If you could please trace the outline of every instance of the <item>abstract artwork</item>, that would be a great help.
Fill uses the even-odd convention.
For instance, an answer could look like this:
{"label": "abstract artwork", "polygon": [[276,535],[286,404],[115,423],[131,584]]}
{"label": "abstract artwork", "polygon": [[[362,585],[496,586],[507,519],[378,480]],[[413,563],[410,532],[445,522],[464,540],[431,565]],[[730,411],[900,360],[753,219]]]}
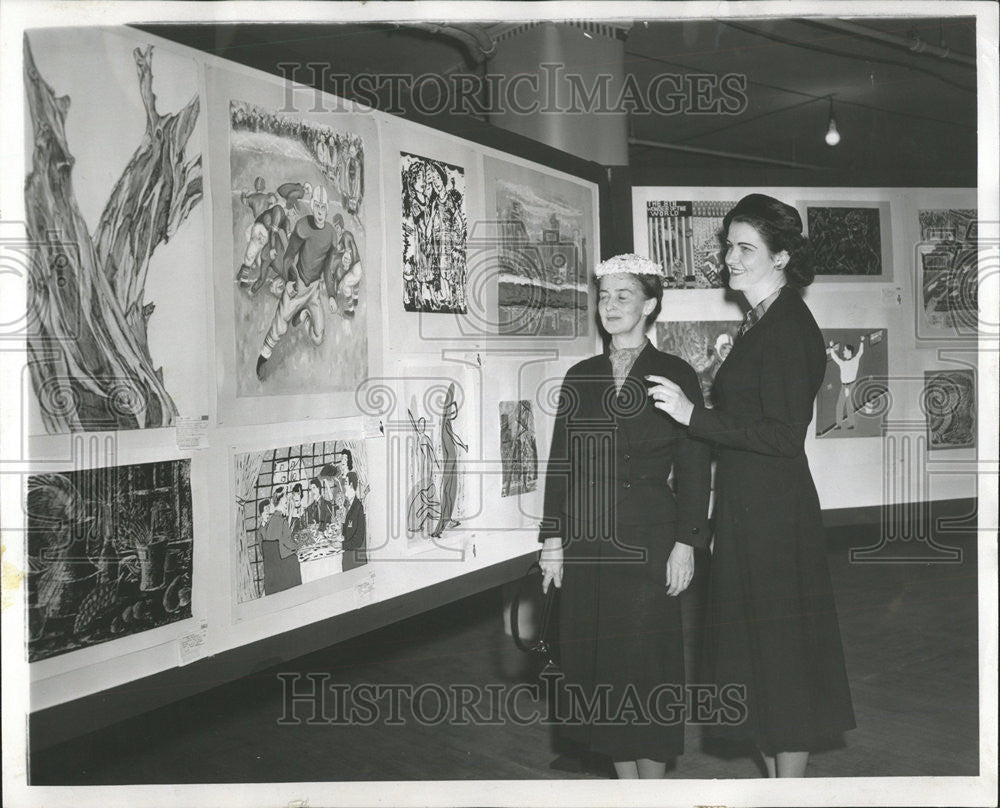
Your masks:
{"label": "abstract artwork", "polygon": [[882,231],[888,227],[888,217],[883,220],[882,207],[860,206],[821,206],[807,203],[805,220],[810,244],[812,248],[814,266],[817,277],[838,277],[842,279],[883,279],[884,275],[892,274],[889,262],[884,262],[884,245],[887,234]]}
{"label": "abstract artwork", "polygon": [[489,234],[497,253],[498,288],[498,328],[501,335],[582,337],[589,333],[588,299],[589,268],[596,255],[594,248],[594,215],[591,191],[586,187],[518,166],[487,159],[488,211],[495,216],[495,233]]}
{"label": "abstract artwork", "polygon": [[648,256],[663,268],[665,288],[722,288],[724,283],[720,236],[724,217],[733,206],[733,202],[711,201],[649,201],[647,207]]}
{"label": "abstract artwork", "polygon": [[439,539],[448,531],[459,526],[472,511],[474,498],[471,493],[464,462],[469,455],[472,430],[470,388],[454,378],[440,377],[407,378],[404,397],[406,450],[403,455],[406,468],[404,488],[405,530],[410,544],[426,539]]}
{"label": "abstract artwork", "polygon": [[244,397],[351,391],[367,373],[368,361],[366,297],[362,294],[366,261],[366,228],[363,219],[366,172],[366,156],[361,136],[233,100],[229,106],[235,350],[236,395]]}
{"label": "abstract artwork", "polygon": [[32,662],[137,633],[191,617],[192,557],[192,509],[189,459],[29,476],[27,500],[28,610],[28,659]]}
{"label": "abstract artwork", "polygon": [[533,411],[530,400],[499,401],[500,419],[500,441],[502,468],[501,496],[505,497],[535,491],[538,475],[538,462]]}
{"label": "abstract artwork", "polygon": [[824,379],[817,398],[815,435],[819,438],[875,437],[881,436],[884,416],[889,404],[887,384],[888,369],[887,332],[885,328],[873,329],[822,329],[827,348],[827,365]]}
{"label": "abstract artwork", "polygon": [[918,250],[920,263],[923,307],[926,322],[933,327],[954,328],[964,326],[974,330],[978,321],[978,290],[977,211],[972,209],[919,210],[921,241]]}
{"label": "abstract artwork", "polygon": [[44,430],[53,433],[170,427],[178,413],[176,374],[178,366],[190,367],[195,353],[176,339],[178,307],[192,317],[191,292],[176,285],[188,282],[190,267],[200,277],[203,246],[201,217],[191,215],[203,198],[200,137],[192,137],[199,125],[198,79],[194,64],[122,38],[86,30],[32,33],[24,38],[24,79],[31,125],[28,146],[30,165],[24,188],[28,239],[36,245],[28,283],[30,373]]}
{"label": "abstract artwork", "polygon": [[427,158],[403,152],[401,156],[403,270],[403,302],[406,311],[455,313],[466,313],[466,267],[467,227],[465,207],[465,176],[463,168]]}
{"label": "abstract artwork", "polygon": [[370,545],[365,506],[370,490],[370,477],[364,440],[330,440],[235,454],[236,561],[234,587],[236,603],[244,603],[364,565]]}
{"label": "abstract artwork", "polygon": [[711,389],[716,373],[732,348],[740,321],[671,321],[656,323],[656,334],[657,346],[660,350],[681,358],[693,367],[697,374],[706,406],[712,407]]}
{"label": "abstract artwork", "polygon": [[928,434],[928,445],[930,449],[972,448],[976,446],[976,395],[975,372],[971,370],[946,370],[924,371],[925,383],[922,404],[926,417]]}

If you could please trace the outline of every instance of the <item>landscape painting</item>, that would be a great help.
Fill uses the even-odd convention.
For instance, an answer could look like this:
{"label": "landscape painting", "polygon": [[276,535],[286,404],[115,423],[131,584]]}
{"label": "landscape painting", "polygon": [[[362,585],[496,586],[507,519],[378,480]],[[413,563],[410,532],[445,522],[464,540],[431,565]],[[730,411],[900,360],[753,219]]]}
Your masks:
{"label": "landscape painting", "polygon": [[33,475],[29,477],[27,500],[27,541],[28,661],[34,662],[192,617],[192,544],[193,538],[190,460],[170,461]]}
{"label": "landscape painting", "polygon": [[495,231],[491,236],[497,259],[498,294],[498,330],[501,335],[548,337],[580,337],[589,334],[589,271],[596,258],[594,234],[594,211],[591,191],[585,186],[508,163],[486,158],[487,210],[495,216]]}

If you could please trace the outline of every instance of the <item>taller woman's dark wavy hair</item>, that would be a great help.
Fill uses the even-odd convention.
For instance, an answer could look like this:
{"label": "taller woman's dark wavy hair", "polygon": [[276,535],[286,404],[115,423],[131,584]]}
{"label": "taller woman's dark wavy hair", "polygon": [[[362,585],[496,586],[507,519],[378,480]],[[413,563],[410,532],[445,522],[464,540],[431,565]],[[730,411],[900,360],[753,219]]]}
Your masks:
{"label": "taller woman's dark wavy hair", "polygon": [[[815,274],[812,259],[812,252],[808,240],[802,233],[802,220],[797,210],[775,198],[761,194],[751,194],[742,198],[724,217],[720,240],[724,244],[730,225],[735,222],[747,223],[758,233],[772,254],[785,251],[789,254],[789,260],[784,269],[788,284],[799,288],[807,286],[813,282]],[[723,245],[723,261],[726,253]]]}

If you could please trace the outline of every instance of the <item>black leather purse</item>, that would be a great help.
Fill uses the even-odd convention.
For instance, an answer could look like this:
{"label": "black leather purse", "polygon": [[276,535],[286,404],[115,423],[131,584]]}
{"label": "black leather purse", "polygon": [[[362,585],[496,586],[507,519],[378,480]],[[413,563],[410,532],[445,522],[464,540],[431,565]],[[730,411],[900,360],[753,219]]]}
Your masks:
{"label": "black leather purse", "polygon": [[553,581],[544,597],[537,638],[532,641],[525,641],[519,634],[519,608],[522,596],[530,586],[540,587],[540,579],[535,573],[541,573],[540,564],[536,561],[530,567],[519,583],[510,606],[510,622],[512,638],[517,648],[523,652],[534,656],[542,661],[543,667],[540,676],[559,672],[559,667],[552,650],[550,635],[550,627],[553,609],[558,590]]}

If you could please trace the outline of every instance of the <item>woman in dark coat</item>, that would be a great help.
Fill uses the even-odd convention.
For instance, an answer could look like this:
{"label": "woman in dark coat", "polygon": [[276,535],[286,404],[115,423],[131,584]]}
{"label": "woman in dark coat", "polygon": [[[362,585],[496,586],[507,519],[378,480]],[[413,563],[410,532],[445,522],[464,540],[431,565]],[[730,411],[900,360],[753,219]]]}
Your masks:
{"label": "woman in dark coat", "polygon": [[[619,778],[662,778],[667,761],[683,752],[684,657],[679,595],[689,585],[694,569],[694,547],[705,547],[708,539],[707,513],[710,484],[710,449],[655,409],[646,393],[643,375],[656,373],[673,379],[693,397],[701,389],[695,372],[685,361],[654,349],[644,333],[659,311],[662,282],[658,265],[631,254],[610,259],[598,267],[600,318],[611,341],[605,353],[573,365],[563,382],[547,470],[543,525],[541,530],[543,586],[560,585],[559,659],[565,678],[559,690],[558,711],[563,736],[613,759]],[[585,718],[579,708],[605,690],[608,706]],[[667,483],[673,469],[674,491]]]}
{"label": "woman in dark coat", "polygon": [[822,736],[839,734],[855,725],[828,566],[819,501],[803,448],[827,362],[821,331],[795,288],[810,284],[813,274],[800,218],[795,209],[771,197],[755,194],[743,198],[724,219],[729,287],[742,293],[750,307],[733,347],[714,379],[712,410],[667,378],[648,377],[656,406],[690,429],[690,435],[713,442],[717,454],[715,536],[710,579],[708,669],[716,684],[737,683],[747,686],[747,719],[737,727],[719,727],[719,733],[753,738],[761,751],[769,776],[804,776],[809,752]]}

